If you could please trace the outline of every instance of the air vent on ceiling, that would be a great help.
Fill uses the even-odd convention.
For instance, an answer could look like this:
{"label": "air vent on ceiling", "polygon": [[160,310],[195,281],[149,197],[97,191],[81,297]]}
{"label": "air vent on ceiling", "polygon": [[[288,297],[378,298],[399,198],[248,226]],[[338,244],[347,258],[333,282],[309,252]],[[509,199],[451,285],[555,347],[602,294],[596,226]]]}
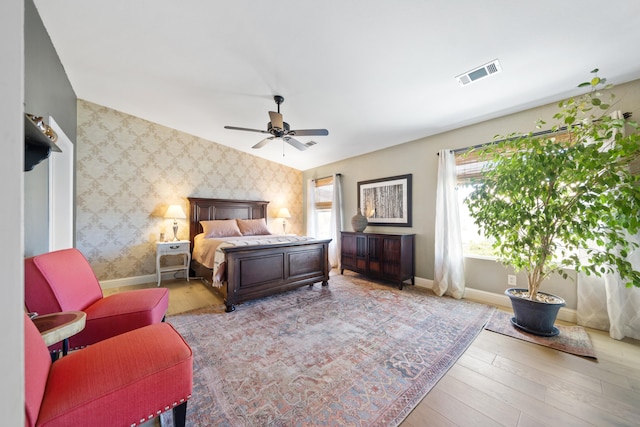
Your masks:
{"label": "air vent on ceiling", "polygon": [[456,79],[462,87],[473,82],[502,71],[499,61],[497,59],[460,75],[456,76]]}

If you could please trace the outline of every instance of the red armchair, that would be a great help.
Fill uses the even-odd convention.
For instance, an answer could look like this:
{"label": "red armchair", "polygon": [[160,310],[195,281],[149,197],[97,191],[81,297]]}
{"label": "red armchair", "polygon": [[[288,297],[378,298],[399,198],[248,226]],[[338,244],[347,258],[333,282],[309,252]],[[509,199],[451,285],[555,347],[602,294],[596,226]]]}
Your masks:
{"label": "red armchair", "polygon": [[185,427],[187,400],[191,397],[193,376],[193,358],[191,349],[176,330],[168,323],[159,323],[134,330],[103,341],[84,349],[72,353],[52,363],[46,346],[35,325],[25,313],[24,321],[25,345],[25,427],[112,426],[137,426],[172,408],[175,426]]}
{"label": "red armchair", "polygon": [[[82,253],[76,249],[65,249],[39,255],[25,259],[25,304],[27,311],[42,314],[74,310],[87,312],[85,329],[69,339],[69,349],[77,349],[134,329],[163,321],[168,307],[168,288],[155,288],[127,291],[104,297],[99,283],[89,263]],[[59,351],[61,344],[50,347],[51,351]]]}

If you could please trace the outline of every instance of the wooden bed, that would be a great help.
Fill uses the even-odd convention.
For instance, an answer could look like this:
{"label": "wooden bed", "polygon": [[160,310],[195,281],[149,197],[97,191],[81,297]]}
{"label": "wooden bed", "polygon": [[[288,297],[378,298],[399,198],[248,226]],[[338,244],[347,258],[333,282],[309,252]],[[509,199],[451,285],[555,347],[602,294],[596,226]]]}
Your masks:
{"label": "wooden bed", "polygon": [[[328,285],[330,267],[328,260],[328,246],[331,239],[319,239],[307,241],[247,246],[226,247],[221,250],[225,253],[226,276],[222,286],[218,289],[222,292],[227,312],[235,311],[235,304],[262,297],[287,291],[295,288],[320,282],[324,287]],[[194,237],[203,231],[199,221],[229,219],[248,219],[267,218],[267,201],[254,201],[200,198],[189,197],[189,217],[191,249],[193,251]],[[213,270],[192,259],[191,266],[192,274],[208,281],[213,277]]]}

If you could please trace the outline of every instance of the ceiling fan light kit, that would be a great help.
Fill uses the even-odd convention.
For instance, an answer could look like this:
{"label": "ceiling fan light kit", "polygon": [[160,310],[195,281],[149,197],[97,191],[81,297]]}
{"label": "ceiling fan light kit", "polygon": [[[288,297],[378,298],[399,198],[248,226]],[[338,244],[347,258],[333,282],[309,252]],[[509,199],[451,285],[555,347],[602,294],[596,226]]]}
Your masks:
{"label": "ceiling fan light kit", "polygon": [[280,106],[284,101],[284,97],[275,94],[274,99],[277,105],[277,112],[269,111],[270,122],[267,125],[267,130],[262,130],[224,125],[225,129],[246,131],[270,134],[271,136],[264,139],[253,146],[252,149],[259,149],[274,139],[280,138],[285,142],[297,149],[303,151],[309,147],[318,143],[311,141],[303,143],[292,137],[295,136],[327,136],[329,132],[325,129],[302,129],[294,130],[290,129],[290,125],[283,120],[283,116],[280,112]]}

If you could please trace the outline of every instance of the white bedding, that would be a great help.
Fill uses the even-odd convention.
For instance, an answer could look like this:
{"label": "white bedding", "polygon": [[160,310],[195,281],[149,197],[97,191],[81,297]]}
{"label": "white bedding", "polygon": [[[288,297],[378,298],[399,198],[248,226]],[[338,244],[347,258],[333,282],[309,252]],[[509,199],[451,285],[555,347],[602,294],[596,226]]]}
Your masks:
{"label": "white bedding", "polygon": [[203,233],[194,236],[194,248],[192,254],[192,258],[204,266],[213,270],[212,284],[217,287],[222,286],[222,283],[216,279],[216,273],[221,263],[225,261],[224,253],[221,249],[226,247],[235,246],[244,246],[294,242],[314,240],[314,238],[305,236],[283,235],[262,235],[233,237],[215,238],[205,238]]}

